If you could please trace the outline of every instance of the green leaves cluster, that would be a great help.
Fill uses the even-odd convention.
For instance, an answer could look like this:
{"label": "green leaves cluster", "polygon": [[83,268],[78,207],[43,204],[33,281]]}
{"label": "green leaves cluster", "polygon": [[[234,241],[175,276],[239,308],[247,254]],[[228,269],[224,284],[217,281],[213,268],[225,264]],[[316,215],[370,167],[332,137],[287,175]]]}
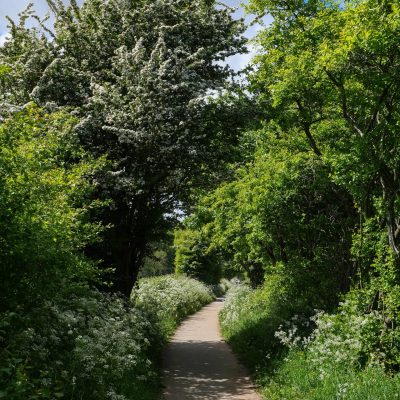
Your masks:
{"label": "green leaves cluster", "polygon": [[[30,7],[21,16],[21,21],[17,24],[10,21],[10,37],[0,49],[0,63],[3,69],[0,80],[3,89],[0,100],[3,105],[1,113],[6,115],[30,101],[34,101],[49,110],[65,109],[79,119],[76,130],[81,145],[95,157],[106,155],[110,162],[95,178],[98,183],[96,197],[103,200],[112,199],[110,206],[97,215],[100,222],[110,226],[100,246],[90,248],[93,257],[115,267],[114,287],[128,297],[152,243],[166,233],[171,222],[170,215],[187,200],[193,188],[202,186],[217,156],[223,153],[224,159],[230,157],[229,152],[222,152],[222,143],[236,141],[238,131],[224,129],[219,122],[233,113],[227,111],[220,116],[214,109],[230,110],[224,103],[206,99],[211,91],[222,91],[233,72],[227,67],[221,66],[218,62],[237,52],[246,51],[243,22],[232,18],[230,8],[216,8],[214,2],[179,0],[145,1],[133,2],[122,0],[101,1],[87,0],[80,8],[74,0],[65,6],[63,2],[49,0],[48,4],[55,18],[54,32],[50,32],[42,21],[38,21],[38,28],[27,28],[25,23],[29,17],[36,18]],[[220,140],[221,131],[227,141]]]}
{"label": "green leaves cluster", "polygon": [[185,228],[187,229],[175,230],[174,235],[175,263],[175,272],[178,274],[185,274],[192,277],[209,284],[218,284],[222,275],[222,267],[221,263],[222,259],[218,253],[211,249],[209,249],[210,245],[210,241],[204,235],[201,231],[195,229]]}
{"label": "green leaves cluster", "polygon": [[58,288],[61,279],[76,277],[84,281],[89,277],[94,277],[94,267],[82,257],[81,251],[87,244],[96,240],[101,229],[100,225],[88,221],[88,211],[97,204],[89,199],[89,194],[93,189],[88,180],[102,164],[101,160],[96,162],[82,150],[73,131],[75,120],[64,113],[47,114],[33,105],[29,105],[25,110],[2,122],[0,129],[0,241],[2,249],[0,257],[0,265],[2,308],[18,302],[26,295],[30,302],[37,302],[37,296],[49,296],[50,292],[44,290],[46,286]]}
{"label": "green leaves cluster", "polygon": [[351,236],[354,221],[350,197],[329,179],[329,171],[319,158],[311,152],[304,151],[307,146],[306,140],[300,141],[295,137],[298,144],[289,142],[290,137],[277,139],[267,129],[261,132],[266,149],[260,150],[251,163],[237,170],[235,180],[222,185],[211,194],[203,198],[197,211],[197,222],[200,229],[208,234],[213,250],[222,249],[225,257],[229,259],[233,269],[245,272],[254,286],[260,285],[271,274],[282,274],[290,281],[294,280],[293,295],[304,297],[303,307],[329,307],[334,305],[337,293],[349,286],[349,279]]}

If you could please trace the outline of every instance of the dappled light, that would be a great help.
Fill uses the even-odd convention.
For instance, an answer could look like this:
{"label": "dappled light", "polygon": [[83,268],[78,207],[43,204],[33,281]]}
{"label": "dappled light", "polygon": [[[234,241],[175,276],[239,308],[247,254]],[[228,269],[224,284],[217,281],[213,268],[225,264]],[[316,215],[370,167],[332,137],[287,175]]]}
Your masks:
{"label": "dappled light", "polygon": [[223,302],[214,302],[186,320],[178,329],[164,353],[163,361],[164,383],[163,399],[168,400],[233,399],[258,400],[259,398],[244,368],[239,364],[228,345],[221,338],[218,326],[218,314],[223,306]]}

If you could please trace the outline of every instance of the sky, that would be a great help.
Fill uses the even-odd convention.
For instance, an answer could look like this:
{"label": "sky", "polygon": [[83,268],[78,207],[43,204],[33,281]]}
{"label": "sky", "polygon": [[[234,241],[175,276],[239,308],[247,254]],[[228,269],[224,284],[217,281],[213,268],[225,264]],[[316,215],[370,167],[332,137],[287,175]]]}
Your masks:
{"label": "sky", "polygon": [[[15,20],[19,12],[23,10],[30,2],[34,3],[34,8],[39,16],[44,16],[48,11],[46,0],[0,0],[0,44],[4,42],[7,34],[7,23],[6,16],[9,16]],[[250,52],[247,54],[239,54],[231,57],[226,61],[233,69],[237,71],[245,67],[255,53],[255,48],[250,45],[249,48]],[[244,16],[244,11],[241,5],[244,0],[225,0],[224,3],[232,7],[237,7],[240,9],[233,14],[237,18]],[[254,37],[254,36],[261,27],[258,23],[248,28],[245,35],[250,39]],[[265,16],[263,21],[267,26],[271,21],[271,17]],[[246,16],[246,23],[248,24],[255,18],[251,16]],[[79,4],[83,2],[83,0],[78,0]],[[64,0],[66,3],[68,0]]]}

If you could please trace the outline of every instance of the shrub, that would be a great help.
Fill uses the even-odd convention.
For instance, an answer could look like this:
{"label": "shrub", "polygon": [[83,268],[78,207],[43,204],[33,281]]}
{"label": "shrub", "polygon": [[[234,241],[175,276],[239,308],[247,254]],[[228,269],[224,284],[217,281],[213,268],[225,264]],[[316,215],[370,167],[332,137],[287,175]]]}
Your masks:
{"label": "shrub", "polygon": [[73,291],[65,289],[54,298],[45,300],[27,312],[21,307],[13,311],[0,313],[0,379],[2,383],[0,397],[12,400],[37,399],[133,400],[138,399],[143,400],[155,398],[160,387],[158,379],[158,365],[159,351],[181,319],[200,308],[212,299],[209,289],[199,282],[183,277],[166,276],[161,278],[144,279],[140,284],[133,304],[115,295],[110,295],[83,288]]}
{"label": "shrub", "polygon": [[[25,314],[23,311],[2,313],[2,342],[6,345],[1,349],[0,380],[6,384],[0,393],[6,399],[53,399],[57,398],[80,399],[113,399],[112,393],[127,396],[138,395],[142,382],[153,378],[148,357],[150,323],[138,309],[127,308],[122,299],[94,291],[88,290],[81,294],[69,294],[45,301]],[[119,397],[123,399],[130,397]]]}
{"label": "shrub", "polygon": [[261,381],[263,388],[262,393],[268,400],[330,400],[334,399],[357,400],[363,400],[367,399],[376,400],[380,399],[393,400],[399,399],[400,387],[400,375],[388,375],[381,367],[376,366],[367,368],[363,370],[357,370],[350,368],[331,368],[328,373],[321,374],[319,370],[310,360],[306,352],[293,348],[281,362],[275,364],[275,370],[273,375],[265,375]]}
{"label": "shrub", "polygon": [[211,285],[210,287],[216,297],[220,297],[225,295],[231,288],[239,283],[239,281],[237,278],[233,278],[229,280],[225,278],[224,278],[217,284]]}
{"label": "shrub", "polygon": [[200,282],[193,279],[182,276],[176,276],[169,275],[165,276],[141,279],[137,290],[133,291],[133,294],[137,307],[148,315],[152,319],[155,329],[164,340],[173,332],[179,322],[186,316],[198,310],[204,305],[212,301],[213,297],[210,289]]}
{"label": "shrub", "polygon": [[93,160],[77,145],[77,138],[73,131],[76,120],[63,112],[48,114],[30,103],[24,110],[1,122],[0,127],[0,248],[0,310],[12,309],[16,304],[33,305],[42,298],[52,297],[59,289],[65,279],[76,281],[93,279],[96,270],[93,265],[82,256],[82,248],[96,240],[101,228],[98,224],[92,223],[88,220],[88,211],[98,206],[100,202],[87,199],[94,189],[88,178],[99,168],[102,162]]}
{"label": "shrub", "polygon": [[220,315],[221,326],[223,335],[232,346],[244,363],[253,371],[261,366],[267,366],[270,357],[277,354],[281,348],[280,344],[274,334],[280,325],[293,314],[292,310],[296,308],[295,303],[290,301],[288,281],[278,275],[269,277],[262,288],[254,290],[244,284],[235,285],[228,292],[224,307]]}
{"label": "shrub", "polygon": [[[261,288],[254,290],[243,284],[233,286],[228,292],[225,306],[220,315],[223,335],[254,374],[266,398],[273,400],[320,400],[343,399],[349,400],[376,399],[398,399],[400,391],[400,375],[393,370],[398,364],[398,351],[399,337],[395,322],[388,318],[390,316],[397,321],[395,296],[390,285],[383,285],[382,276],[372,279],[370,283],[363,288],[350,291],[334,314],[318,311],[312,317],[302,314],[301,300],[296,302],[293,297],[292,288],[283,277],[274,276]],[[378,293],[386,298],[386,305],[383,309],[379,305]],[[390,276],[388,265],[386,276]]]}
{"label": "shrub", "polygon": [[174,231],[175,262],[175,271],[179,274],[185,274],[200,280],[208,284],[217,284],[221,278],[221,262],[215,250],[209,248],[210,241],[202,231],[194,229],[182,229]]}

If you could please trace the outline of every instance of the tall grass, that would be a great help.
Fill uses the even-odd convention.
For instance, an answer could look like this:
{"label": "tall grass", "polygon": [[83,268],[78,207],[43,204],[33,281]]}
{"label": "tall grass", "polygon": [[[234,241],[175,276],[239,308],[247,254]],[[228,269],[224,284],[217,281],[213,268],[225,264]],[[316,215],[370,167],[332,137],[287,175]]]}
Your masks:
{"label": "tall grass", "polygon": [[337,399],[356,400],[394,400],[400,398],[400,375],[388,375],[383,369],[377,366],[359,370],[351,368],[336,368],[332,364],[329,373],[321,374],[320,370],[310,361],[307,352],[292,349],[283,359],[276,363],[274,373],[270,374],[259,371],[259,382],[262,387],[262,392],[266,399],[273,400],[333,400]]}

